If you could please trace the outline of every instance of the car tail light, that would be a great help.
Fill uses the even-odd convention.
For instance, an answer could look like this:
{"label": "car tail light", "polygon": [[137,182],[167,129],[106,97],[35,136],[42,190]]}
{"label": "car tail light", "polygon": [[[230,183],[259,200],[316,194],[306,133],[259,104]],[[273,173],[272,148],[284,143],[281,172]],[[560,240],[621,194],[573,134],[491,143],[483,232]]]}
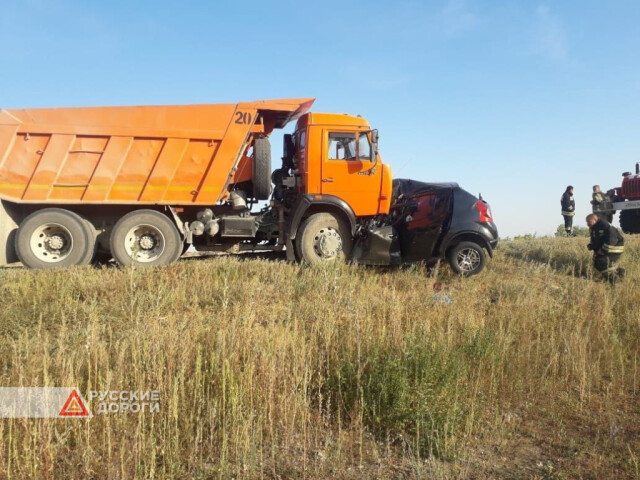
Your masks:
{"label": "car tail light", "polygon": [[479,212],[479,221],[485,223],[493,221],[491,213],[490,208],[487,203],[479,199],[476,203],[476,207]]}

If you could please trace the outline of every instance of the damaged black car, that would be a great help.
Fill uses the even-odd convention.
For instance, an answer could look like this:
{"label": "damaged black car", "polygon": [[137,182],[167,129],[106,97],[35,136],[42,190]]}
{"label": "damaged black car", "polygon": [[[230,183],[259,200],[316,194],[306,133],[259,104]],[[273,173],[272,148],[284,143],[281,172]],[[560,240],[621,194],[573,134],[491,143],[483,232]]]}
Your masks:
{"label": "damaged black car", "polygon": [[366,265],[395,265],[419,262],[434,263],[440,260],[446,260],[457,274],[467,276],[478,274],[485,268],[487,256],[492,257],[498,242],[498,234],[489,206],[482,198],[478,198],[461,188],[455,183],[425,183],[412,180],[396,179],[393,183],[393,199],[390,214],[375,217],[365,224],[360,230],[351,254],[352,261]]}

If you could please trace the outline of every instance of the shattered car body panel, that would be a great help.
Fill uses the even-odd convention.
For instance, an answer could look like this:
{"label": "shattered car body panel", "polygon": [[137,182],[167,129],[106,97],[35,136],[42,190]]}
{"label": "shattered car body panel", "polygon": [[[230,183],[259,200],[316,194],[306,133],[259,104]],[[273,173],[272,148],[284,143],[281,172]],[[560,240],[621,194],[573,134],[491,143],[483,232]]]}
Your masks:
{"label": "shattered car body panel", "polygon": [[389,215],[375,217],[362,229],[352,252],[352,259],[358,263],[372,265],[393,265],[418,262],[433,262],[446,257],[451,248],[463,241],[475,243],[490,254],[498,241],[497,229],[490,216],[488,204],[465,191],[455,183],[427,183],[396,178],[393,183],[393,198]]}

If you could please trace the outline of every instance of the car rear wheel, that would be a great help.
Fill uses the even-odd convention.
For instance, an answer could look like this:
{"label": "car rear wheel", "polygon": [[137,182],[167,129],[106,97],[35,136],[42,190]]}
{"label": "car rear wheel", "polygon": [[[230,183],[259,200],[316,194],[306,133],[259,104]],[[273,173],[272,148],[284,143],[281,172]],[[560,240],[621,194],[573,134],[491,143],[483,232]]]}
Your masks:
{"label": "car rear wheel", "polygon": [[317,263],[329,261],[333,261],[340,257],[347,258],[351,251],[353,241],[347,224],[341,219],[329,213],[319,213],[312,215],[303,222],[295,239],[297,251],[303,261],[310,263]]}
{"label": "car rear wheel", "polygon": [[90,234],[89,227],[85,220],[75,213],[64,209],[54,208],[47,208],[35,212],[28,216],[21,224],[16,234],[15,241],[16,252],[21,262],[27,267],[37,269],[46,269],[61,268],[76,265],[87,265],[91,260],[95,247],[95,236]]}
{"label": "car rear wheel", "polygon": [[447,255],[448,260],[453,270],[459,275],[466,277],[480,273],[484,269],[486,262],[486,254],[483,248],[474,242],[464,241],[456,245],[450,249]]}
{"label": "car rear wheel", "polygon": [[169,218],[157,211],[144,209],[131,212],[120,219],[114,227],[110,237],[111,253],[118,264],[124,266],[134,265],[145,266],[167,265],[178,259],[182,252],[183,243],[175,225]]}

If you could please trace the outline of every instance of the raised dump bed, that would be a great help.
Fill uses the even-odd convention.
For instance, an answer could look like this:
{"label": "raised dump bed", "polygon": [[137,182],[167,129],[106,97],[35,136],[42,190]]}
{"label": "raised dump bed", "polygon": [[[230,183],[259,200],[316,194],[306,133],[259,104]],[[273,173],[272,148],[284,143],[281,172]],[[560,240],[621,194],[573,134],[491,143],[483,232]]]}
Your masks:
{"label": "raised dump bed", "polygon": [[312,98],[212,105],[117,107],[9,110],[0,110],[0,198],[19,203],[144,204],[209,205],[225,198],[229,184],[252,180],[251,158],[247,154],[254,136],[269,135],[274,128],[281,128],[289,121],[306,112],[313,102]]}

